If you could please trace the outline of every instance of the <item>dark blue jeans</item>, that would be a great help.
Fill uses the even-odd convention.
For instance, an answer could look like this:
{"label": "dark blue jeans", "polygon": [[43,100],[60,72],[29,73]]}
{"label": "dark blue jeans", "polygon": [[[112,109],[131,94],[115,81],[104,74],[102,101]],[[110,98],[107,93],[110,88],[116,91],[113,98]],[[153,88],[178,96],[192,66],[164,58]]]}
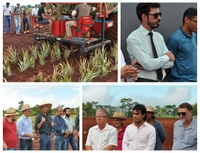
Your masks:
{"label": "dark blue jeans", "polygon": [[78,150],[77,145],[77,144],[76,140],[72,134],[70,135],[66,138],[66,148],[68,151],[68,144],[70,143],[72,147],[73,150]]}
{"label": "dark blue jeans", "polygon": [[6,32],[6,27],[8,22],[8,32],[11,32],[11,16],[4,16],[4,24],[3,31]]}
{"label": "dark blue jeans", "polygon": [[55,136],[55,139],[54,150],[66,150],[66,138],[65,138],[62,136]]}
{"label": "dark blue jeans", "polygon": [[51,135],[40,134],[40,150],[51,150],[52,142],[52,140]]}
{"label": "dark blue jeans", "polygon": [[20,150],[33,150],[33,146],[32,141],[31,139],[28,140],[24,139],[20,139],[19,143],[20,145]]}

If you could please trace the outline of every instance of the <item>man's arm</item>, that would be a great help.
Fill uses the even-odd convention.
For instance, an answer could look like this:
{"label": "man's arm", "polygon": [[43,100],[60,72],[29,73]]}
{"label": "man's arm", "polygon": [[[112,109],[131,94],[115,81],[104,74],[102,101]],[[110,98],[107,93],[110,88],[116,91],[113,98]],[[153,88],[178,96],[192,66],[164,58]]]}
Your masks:
{"label": "man's arm", "polygon": [[92,146],[92,142],[91,138],[92,134],[91,132],[91,128],[90,127],[87,137],[85,147],[86,150],[93,150]]}
{"label": "man's arm", "polygon": [[108,140],[108,145],[102,149],[105,150],[114,150],[117,145],[118,134],[116,129],[115,128],[113,129],[112,130],[109,135]]}
{"label": "man's arm", "polygon": [[[142,67],[146,70],[156,70],[162,67],[168,62],[174,59],[170,59],[168,55],[166,54],[157,58],[153,58],[149,56],[146,52],[144,47],[142,45],[137,39],[138,38],[127,38],[127,49],[132,61],[135,58]],[[173,66],[173,62],[169,62],[172,63]]]}
{"label": "man's arm", "polygon": [[148,143],[146,148],[144,149],[147,150],[154,150],[156,142],[156,132],[154,127],[153,126],[151,127],[153,128],[149,129],[148,133],[149,131]]}

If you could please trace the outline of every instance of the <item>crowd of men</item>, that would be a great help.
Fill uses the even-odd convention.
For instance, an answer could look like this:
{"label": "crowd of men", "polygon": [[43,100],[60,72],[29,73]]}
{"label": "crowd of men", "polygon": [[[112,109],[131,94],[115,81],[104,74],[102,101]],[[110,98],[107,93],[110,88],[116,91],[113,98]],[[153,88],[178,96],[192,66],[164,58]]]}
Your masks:
{"label": "crowd of men", "polygon": [[[139,105],[134,106],[132,110],[133,123],[127,126],[124,125],[123,122],[126,119],[121,112],[115,112],[111,118],[114,126],[108,124],[107,122],[109,118],[106,109],[102,108],[96,110],[96,123],[98,124],[90,128],[88,133],[86,142],[85,147],[86,150],[162,150],[162,145],[167,138],[165,131],[162,125],[155,117],[155,109],[151,106],[146,107],[141,104],[137,104]],[[174,123],[173,138],[173,143],[172,150],[197,150],[197,121],[192,115],[192,105],[186,102],[179,105],[178,110],[179,120]]]}
{"label": "crowd of men", "polygon": [[31,108],[29,104],[24,104],[21,109],[22,115],[16,122],[16,119],[18,114],[14,108],[9,108],[6,112],[4,116],[3,125],[3,150],[33,150],[33,140],[39,135],[40,150],[52,150],[52,136],[54,136],[55,143],[54,144],[54,150],[69,150],[69,143],[73,150],[78,150],[79,146],[79,142],[77,138],[79,135],[79,114],[74,121],[71,116],[69,106],[63,109],[60,105],[56,109],[56,115],[52,118],[48,111],[52,108],[52,104],[43,102],[44,103],[39,104],[39,114],[36,115],[34,128],[33,130],[32,120],[30,116],[31,114]]}

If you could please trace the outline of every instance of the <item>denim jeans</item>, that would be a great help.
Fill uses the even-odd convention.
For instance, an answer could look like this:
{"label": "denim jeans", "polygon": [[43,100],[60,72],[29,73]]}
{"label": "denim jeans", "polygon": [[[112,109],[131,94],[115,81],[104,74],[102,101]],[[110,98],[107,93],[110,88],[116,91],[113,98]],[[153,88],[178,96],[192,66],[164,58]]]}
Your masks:
{"label": "denim jeans", "polygon": [[65,138],[62,136],[55,136],[55,139],[54,150],[66,150],[66,138]]}
{"label": "denim jeans", "polygon": [[51,135],[40,134],[40,150],[51,150],[52,140]]}
{"label": "denim jeans", "polygon": [[3,31],[6,32],[6,27],[8,22],[8,32],[11,32],[11,16],[7,15],[5,15],[4,18],[4,27]]}
{"label": "denim jeans", "polygon": [[8,151],[18,150],[16,148],[7,148],[7,152]]}
{"label": "denim jeans", "polygon": [[31,139],[27,140],[26,139],[24,140],[25,139],[20,139],[19,143],[20,141],[19,145],[20,143],[20,150],[33,150],[33,144]]}
{"label": "denim jeans", "polygon": [[16,34],[20,33],[21,27],[21,21],[20,16],[18,16],[14,15],[15,26],[16,30]]}
{"label": "denim jeans", "polygon": [[68,151],[68,144],[70,143],[72,147],[73,150],[77,150],[77,144],[76,140],[72,134],[70,135],[66,138],[66,148]]}
{"label": "denim jeans", "polygon": [[[23,18],[24,31],[28,31],[30,26],[30,22],[29,18]],[[27,25],[27,26],[26,27],[26,25]]]}

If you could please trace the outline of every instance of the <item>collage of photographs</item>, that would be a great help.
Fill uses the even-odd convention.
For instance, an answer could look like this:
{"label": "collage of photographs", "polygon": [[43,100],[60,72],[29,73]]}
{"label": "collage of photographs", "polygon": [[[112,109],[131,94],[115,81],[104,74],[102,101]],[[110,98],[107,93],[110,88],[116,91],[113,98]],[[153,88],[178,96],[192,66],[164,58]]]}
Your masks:
{"label": "collage of photographs", "polygon": [[30,1],[22,0],[2,0],[0,4],[2,9],[1,28],[2,35],[0,43],[2,44],[1,63],[1,111],[1,127],[0,152],[9,151],[63,151],[99,151],[103,150],[112,151],[144,151],[148,150],[169,151],[198,151],[198,145],[197,120],[198,116],[197,105],[197,90],[198,86],[197,75],[198,68],[197,63],[197,9],[199,4],[196,0],[187,1],[155,1],[147,0],[143,2],[132,0],[105,0],[101,2],[78,0],[47,0],[43,1],[39,0]]}

